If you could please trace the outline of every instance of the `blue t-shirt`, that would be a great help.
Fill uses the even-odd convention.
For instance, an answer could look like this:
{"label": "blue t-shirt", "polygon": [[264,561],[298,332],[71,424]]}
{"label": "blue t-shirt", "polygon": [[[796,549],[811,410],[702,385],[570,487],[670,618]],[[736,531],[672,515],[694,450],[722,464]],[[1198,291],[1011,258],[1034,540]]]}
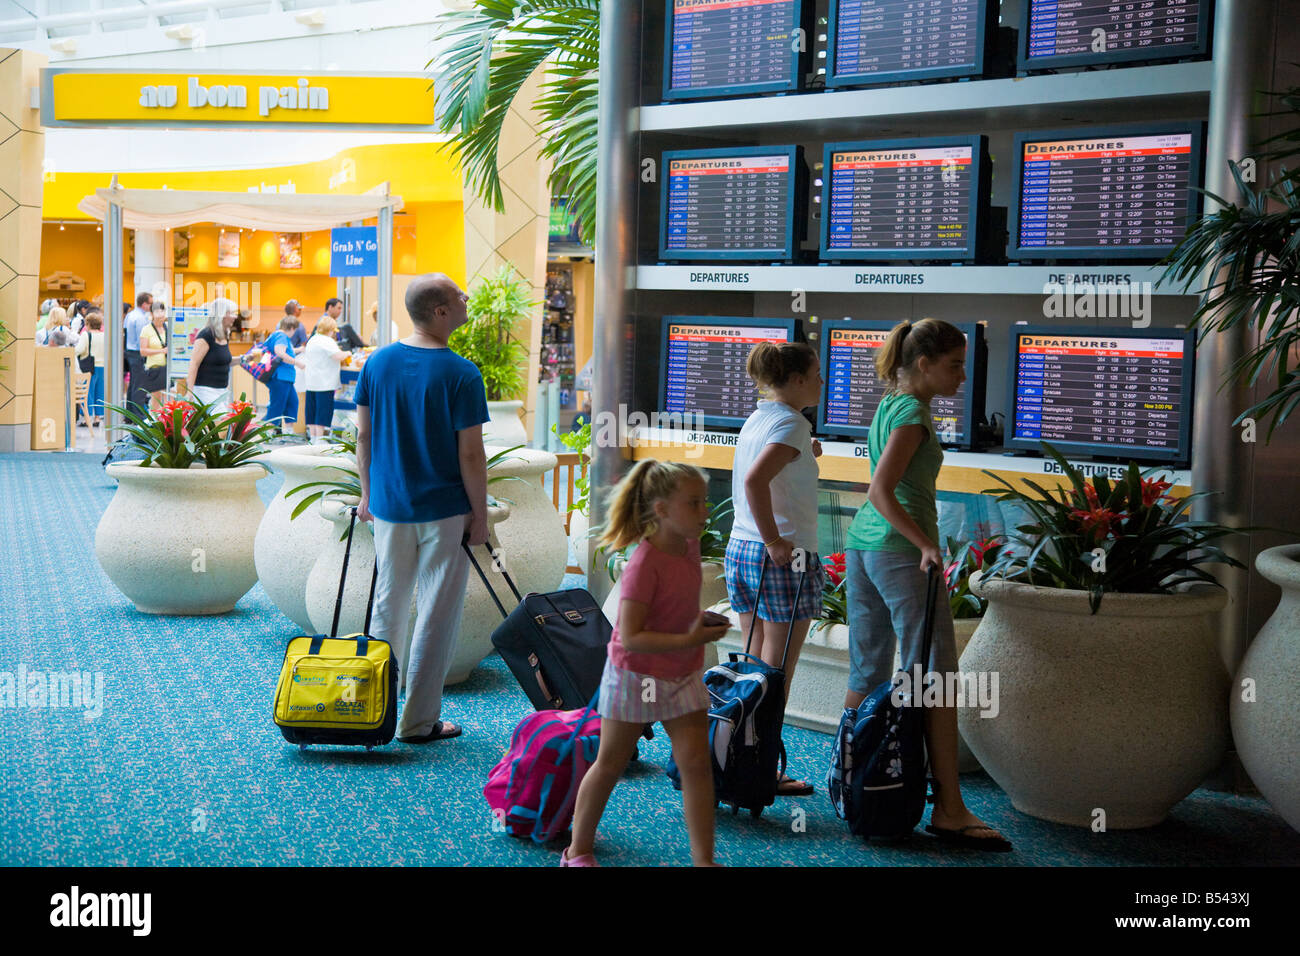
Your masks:
{"label": "blue t-shirt", "polygon": [[265,343],[265,350],[274,356],[276,348],[280,345],[286,346],[285,358],[277,363],[272,373],[272,379],[294,382],[296,375],[296,368],[291,360],[296,354],[289,336],[282,331],[278,329],[268,337]]}
{"label": "blue t-shirt", "polygon": [[477,366],[449,349],[420,348],[397,342],[378,350],[364,363],[353,399],[358,406],[369,406],[371,419],[370,510],[376,517],[396,524],[433,521],[473,511],[460,472],[457,432],[489,421],[484,384]]}

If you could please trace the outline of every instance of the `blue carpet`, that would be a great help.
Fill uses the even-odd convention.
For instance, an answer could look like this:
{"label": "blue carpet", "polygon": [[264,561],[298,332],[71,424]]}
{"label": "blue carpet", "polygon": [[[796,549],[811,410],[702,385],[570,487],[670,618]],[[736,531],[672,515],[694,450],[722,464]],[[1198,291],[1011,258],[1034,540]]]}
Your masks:
{"label": "blue carpet", "polygon": [[[531,708],[500,660],[492,657],[446,696],[446,715],[466,727],[464,738],[422,747],[394,746],[372,753],[340,749],[297,750],[284,742],[270,719],[271,698],[285,643],[296,631],[256,586],[231,614],[216,618],[172,618],[141,615],[108,582],[93,556],[93,531],[114,490],[92,455],[0,455],[0,495],[8,534],[0,542],[0,671],[75,670],[104,673],[104,714],[91,722],[73,709],[0,709],[0,744],[6,780],[0,792],[0,865],[556,865],[557,852],[497,833],[480,790],[488,771],[501,756],[511,728]],[[1178,805],[1167,822],[1147,831],[1098,833],[1044,823],[1014,811],[1004,794],[983,774],[962,777],[969,805],[1016,842],[1018,853],[1000,855],[941,851],[928,836],[897,847],[868,846],[850,836],[832,813],[822,787],[829,738],[790,727],[785,734],[792,773],[814,780],[820,792],[811,798],[781,799],[759,819],[719,813],[717,859],[731,865],[1127,865],[1294,864],[1300,857],[1300,838],[1261,800],[1200,790]],[[596,845],[603,863],[614,865],[684,864],[690,860],[679,800],[662,773],[669,747],[663,735],[648,743],[611,800]],[[259,483],[264,499],[275,495],[278,476]]]}

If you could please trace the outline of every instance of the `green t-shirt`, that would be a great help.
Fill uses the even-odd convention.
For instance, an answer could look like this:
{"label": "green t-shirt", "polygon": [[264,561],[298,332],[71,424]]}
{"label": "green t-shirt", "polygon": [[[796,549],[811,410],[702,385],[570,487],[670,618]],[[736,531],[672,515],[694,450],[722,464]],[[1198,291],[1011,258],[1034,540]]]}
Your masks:
{"label": "green t-shirt", "polygon": [[[901,426],[918,424],[926,426],[927,436],[913,456],[895,489],[895,496],[903,508],[935,544],[939,545],[936,497],[936,483],[943,459],[943,451],[936,435],[930,406],[907,393],[894,393],[883,398],[871,422],[868,437],[868,451],[873,467],[882,455],[893,430]],[[863,504],[850,525],[846,544],[848,548],[859,550],[901,552],[919,555],[919,550],[884,518],[869,501]]]}

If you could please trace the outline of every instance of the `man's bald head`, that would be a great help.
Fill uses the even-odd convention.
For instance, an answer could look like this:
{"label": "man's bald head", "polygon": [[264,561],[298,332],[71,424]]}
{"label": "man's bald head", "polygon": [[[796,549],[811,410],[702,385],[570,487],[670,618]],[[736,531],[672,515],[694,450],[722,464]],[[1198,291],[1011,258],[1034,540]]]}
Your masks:
{"label": "man's bald head", "polygon": [[443,273],[430,273],[419,276],[410,283],[405,294],[405,307],[414,324],[428,328],[436,323],[435,311],[440,307],[449,306],[455,302],[460,294],[459,286]]}

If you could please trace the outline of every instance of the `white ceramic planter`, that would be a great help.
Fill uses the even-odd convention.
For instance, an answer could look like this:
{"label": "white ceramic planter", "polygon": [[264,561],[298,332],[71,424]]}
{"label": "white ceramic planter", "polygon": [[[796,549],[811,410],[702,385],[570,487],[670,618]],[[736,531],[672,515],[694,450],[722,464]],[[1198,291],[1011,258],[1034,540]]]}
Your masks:
{"label": "white ceramic planter", "polygon": [[254,559],[254,538],[265,508],[257,492],[256,482],[267,473],[260,465],[248,464],[229,469],[209,470],[201,466],[183,469],[144,468],[134,461],[108,465],[107,472],[119,485],[96,530],[95,555],[111,582],[143,613],[178,615],[207,615],[228,612],[257,581]]}
{"label": "white ceramic planter", "polygon": [[[489,480],[503,475],[522,480],[497,481],[489,485],[489,493],[509,507],[509,521],[501,529],[501,544],[506,570],[522,593],[555,591],[561,586],[568,557],[568,543],[563,520],[542,485],[543,476],[556,468],[556,457],[548,452],[522,448],[510,453],[510,459],[489,468]],[[471,571],[471,598],[482,585]],[[507,609],[513,607],[513,596],[503,587],[503,601],[507,600]],[[489,446],[486,450],[489,457],[501,449]]]}
{"label": "white ceramic planter", "polygon": [[[1245,769],[1261,793],[1293,829],[1300,830],[1300,722],[1300,545],[1290,545],[1263,550],[1256,558],[1256,569],[1268,580],[1283,589],[1279,605],[1255,637],[1241,663],[1230,696],[1231,726],[1236,747]],[[1254,700],[1247,700],[1245,681],[1249,681]]]}
{"label": "white ceramic planter", "polygon": [[[330,633],[346,544],[340,537],[345,534],[351,520],[349,508],[356,500],[327,500],[319,503],[319,514],[328,522],[331,533],[307,580],[305,597],[311,621],[311,633]],[[450,685],[464,681],[473,669],[491,652],[490,634],[502,618],[471,567],[460,631],[446,683]],[[375,564],[375,548],[372,525],[358,521],[352,542],[338,634],[358,633],[363,629],[371,579]],[[412,600],[399,662],[401,673],[405,674],[416,620],[418,588]],[[494,527],[509,516],[509,508],[489,509],[489,525]],[[508,610],[513,607],[513,600],[503,582],[494,581]],[[492,573],[485,549],[476,547],[475,554],[486,573]]]}
{"label": "white ceramic planter", "polygon": [[972,709],[959,710],[959,725],[974,754],[1019,810],[1039,818],[1076,826],[1092,826],[1103,810],[1108,830],[1155,826],[1220,763],[1227,746],[1227,677],[1216,646],[1210,621],[1229,601],[1223,589],[1204,585],[1180,594],[1105,594],[1098,614],[1090,615],[1087,592],[1037,587],[998,579],[985,580],[973,574],[972,590],[990,604],[960,663],[963,671],[999,674],[998,715],[990,720]]}
{"label": "white ceramic planter", "polygon": [[254,545],[254,558],[259,580],[270,599],[304,633],[315,633],[307,606],[306,593],[308,577],[331,537],[331,526],[313,506],[295,519],[289,519],[292,510],[305,494],[296,495],[290,500],[285,497],[289,490],[307,482],[329,479],[334,473],[317,469],[321,464],[334,464],[355,471],[355,467],[345,456],[330,454],[333,446],[316,445],[281,449],[263,455],[261,460],[284,476],[284,481],[259,524]]}
{"label": "white ceramic planter", "polygon": [[590,543],[587,537],[590,527],[590,517],[580,511],[574,511],[570,513],[569,540],[574,557],[575,565],[581,569],[583,574],[588,574],[588,551]]}
{"label": "white ceramic planter", "polygon": [[491,401],[487,402],[490,421],[483,426],[483,439],[485,444],[507,448],[528,443],[528,437],[519,413],[523,405],[522,401]]}

